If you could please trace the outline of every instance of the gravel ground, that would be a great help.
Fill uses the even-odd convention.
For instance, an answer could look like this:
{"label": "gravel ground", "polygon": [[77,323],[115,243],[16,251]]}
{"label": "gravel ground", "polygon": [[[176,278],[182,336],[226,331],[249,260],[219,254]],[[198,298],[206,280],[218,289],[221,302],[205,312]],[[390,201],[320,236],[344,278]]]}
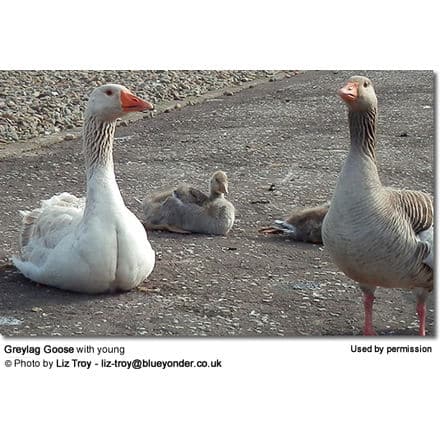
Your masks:
{"label": "gravel ground", "polygon": [[161,101],[176,100],[199,96],[210,91],[238,85],[257,79],[273,77],[274,72],[270,71],[103,71],[57,71],[0,71],[0,143],[17,142],[82,126],[83,111],[90,93],[96,86],[110,82],[122,84],[155,104]]}

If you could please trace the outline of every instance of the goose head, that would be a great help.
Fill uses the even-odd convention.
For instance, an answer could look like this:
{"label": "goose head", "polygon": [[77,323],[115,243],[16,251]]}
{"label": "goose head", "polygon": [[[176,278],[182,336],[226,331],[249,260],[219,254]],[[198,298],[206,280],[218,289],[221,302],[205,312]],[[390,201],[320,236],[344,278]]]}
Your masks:
{"label": "goose head", "polygon": [[94,89],[90,96],[86,112],[87,115],[95,117],[103,121],[113,121],[129,112],[140,112],[146,110],[151,110],[155,107],[150,103],[145,101],[131,93],[126,87],[116,84],[105,84]]}
{"label": "goose head", "polygon": [[347,82],[338,92],[340,96],[348,106],[351,111],[362,112],[367,112],[377,108],[377,98],[371,80],[366,77],[360,76],[352,76]]}
{"label": "goose head", "polygon": [[216,171],[212,176],[210,180],[210,190],[211,194],[218,194],[216,195],[228,194],[228,179],[226,174],[222,171]]}

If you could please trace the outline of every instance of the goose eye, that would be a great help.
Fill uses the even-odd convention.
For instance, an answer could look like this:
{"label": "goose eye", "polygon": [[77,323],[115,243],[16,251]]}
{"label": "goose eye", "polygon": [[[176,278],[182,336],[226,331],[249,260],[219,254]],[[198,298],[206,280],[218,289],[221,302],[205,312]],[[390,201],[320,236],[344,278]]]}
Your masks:
{"label": "goose eye", "polygon": [[113,91],[112,90],[108,90],[104,93],[107,93],[105,94],[109,96],[113,95]]}
{"label": "goose eye", "polygon": [[363,85],[365,89],[368,85],[368,83],[366,80]]}

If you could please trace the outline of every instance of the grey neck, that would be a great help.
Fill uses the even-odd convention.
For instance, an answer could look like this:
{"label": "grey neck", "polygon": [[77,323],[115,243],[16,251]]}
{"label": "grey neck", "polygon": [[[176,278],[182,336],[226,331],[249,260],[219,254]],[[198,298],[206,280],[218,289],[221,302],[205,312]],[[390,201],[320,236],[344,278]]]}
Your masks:
{"label": "grey neck", "polygon": [[351,149],[356,150],[376,162],[375,150],[376,146],[376,117],[377,111],[374,109],[364,112],[357,112],[349,111],[349,124],[351,143]]}

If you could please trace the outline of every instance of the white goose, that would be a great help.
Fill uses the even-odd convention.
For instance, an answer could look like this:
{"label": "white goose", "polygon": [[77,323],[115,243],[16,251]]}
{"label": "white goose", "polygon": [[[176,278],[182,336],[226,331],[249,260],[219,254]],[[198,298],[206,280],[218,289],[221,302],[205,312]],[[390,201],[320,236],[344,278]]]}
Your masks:
{"label": "white goose", "polygon": [[417,293],[417,312],[419,319],[419,335],[425,335],[426,298],[433,286],[433,205],[431,197],[423,192],[393,189],[382,186],[378,174],[375,155],[376,135],[377,98],[371,81],[366,77],[356,76],[351,78],[338,93],[347,104],[351,142],[350,151],[340,174],[328,212],[324,219],[322,230],[324,245],[338,267],[348,276],[358,282],[364,296],[365,323],[364,328],[364,335],[375,335],[372,320],[372,310],[376,286],[392,288],[414,289]]}
{"label": "white goose", "polygon": [[124,203],[115,179],[112,151],[116,120],[128,112],[151,110],[153,105],[137,97],[120,85],[108,84],[96,88],[91,94],[85,114],[83,137],[87,179],[87,195],[85,199],[64,193],[43,201],[40,208],[22,212],[23,222],[20,240],[20,257],[14,257],[13,262],[23,275],[36,282],[67,290],[89,293],[97,293],[120,290],[125,291],[137,286],[153,271],[155,256],[142,225],[132,212],[128,210]]}

